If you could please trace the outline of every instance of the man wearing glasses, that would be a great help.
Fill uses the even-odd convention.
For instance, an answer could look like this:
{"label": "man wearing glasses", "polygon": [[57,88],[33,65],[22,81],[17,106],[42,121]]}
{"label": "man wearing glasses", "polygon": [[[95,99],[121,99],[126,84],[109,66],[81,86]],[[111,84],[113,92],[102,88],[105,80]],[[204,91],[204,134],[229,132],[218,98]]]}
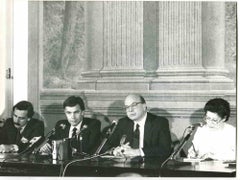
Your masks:
{"label": "man wearing glasses", "polygon": [[131,157],[139,156],[152,157],[156,157],[167,158],[171,152],[171,140],[168,120],[166,118],[157,116],[148,112],[146,103],[143,97],[139,95],[135,94],[129,94],[125,99],[125,108],[127,116],[119,120],[115,130],[109,140],[107,144],[109,149],[114,149],[112,152],[114,156]]}
{"label": "man wearing glasses", "polygon": [[43,122],[37,119],[32,118],[33,114],[34,116],[34,111],[33,106],[30,102],[26,101],[21,101],[12,107],[12,118],[7,119],[3,127],[2,132],[2,136],[0,144],[0,152],[21,152],[29,147],[38,140],[42,137],[44,136],[44,126]]}

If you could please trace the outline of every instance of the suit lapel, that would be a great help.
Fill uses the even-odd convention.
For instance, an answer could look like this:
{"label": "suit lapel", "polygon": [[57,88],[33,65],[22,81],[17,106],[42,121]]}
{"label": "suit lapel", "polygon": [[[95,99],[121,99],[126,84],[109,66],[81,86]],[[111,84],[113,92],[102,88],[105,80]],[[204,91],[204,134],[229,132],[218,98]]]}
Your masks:
{"label": "suit lapel", "polygon": [[27,123],[24,129],[23,128],[23,132],[21,134],[22,137],[28,137],[28,136],[30,133],[33,125],[32,120],[32,119],[28,122]]}
{"label": "suit lapel", "polygon": [[148,112],[147,116],[144,129],[144,145],[145,147],[145,142],[151,142],[151,138],[152,128],[153,127],[152,124],[152,120]]}
{"label": "suit lapel", "polygon": [[8,142],[10,142],[14,144],[16,143],[17,133],[17,129],[14,127],[8,130]]}
{"label": "suit lapel", "polygon": [[58,132],[57,135],[58,133],[57,137],[61,139],[66,138],[70,137],[69,136],[70,124],[67,120],[65,121],[64,121],[58,125],[61,126],[61,124],[67,125],[64,127],[66,128],[59,128]]}
{"label": "suit lapel", "polygon": [[12,144],[16,144],[17,134],[18,132],[17,127],[16,129],[13,122],[13,118],[8,129],[7,130],[8,138],[8,142]]}
{"label": "suit lapel", "polygon": [[64,138],[68,138],[69,137],[70,125],[68,122],[66,127],[62,132],[62,137]]}
{"label": "suit lapel", "polygon": [[86,122],[87,121],[83,118],[80,128],[80,131],[86,123],[87,126]]}
{"label": "suit lapel", "polygon": [[[125,142],[130,142],[130,144],[132,144],[133,138],[134,124],[134,122],[128,118],[128,121],[125,125],[126,127],[122,134],[123,135],[123,134],[127,135],[127,138]],[[119,135],[119,141],[122,137],[122,136],[120,137]],[[130,128],[127,128],[128,127]]]}

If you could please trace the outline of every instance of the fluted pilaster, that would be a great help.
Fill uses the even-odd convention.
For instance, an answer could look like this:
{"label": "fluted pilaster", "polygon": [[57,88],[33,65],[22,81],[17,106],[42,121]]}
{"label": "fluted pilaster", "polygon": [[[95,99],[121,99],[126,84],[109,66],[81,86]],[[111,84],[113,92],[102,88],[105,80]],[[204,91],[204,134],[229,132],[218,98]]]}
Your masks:
{"label": "fluted pilaster", "polygon": [[114,76],[138,76],[143,73],[143,2],[127,2],[123,1],[119,2],[109,2],[107,0],[104,4],[103,16],[104,20],[103,29],[104,27],[104,43],[103,41],[104,49],[104,65],[101,72],[102,76],[110,74]]}
{"label": "fluted pilaster", "polygon": [[164,68],[170,69],[175,67],[179,68],[184,67],[202,67],[202,50],[201,52],[202,44],[201,35],[202,31],[201,24],[201,2],[159,2],[159,67],[158,71]]}
{"label": "fluted pilaster", "polygon": [[225,89],[229,90],[234,89],[232,80],[227,77],[227,72],[224,66],[224,3],[222,2],[214,3],[216,2],[208,2],[204,3],[200,2],[172,2],[159,2],[159,65],[157,71],[158,79],[154,79],[149,89],[171,89],[202,90]]}

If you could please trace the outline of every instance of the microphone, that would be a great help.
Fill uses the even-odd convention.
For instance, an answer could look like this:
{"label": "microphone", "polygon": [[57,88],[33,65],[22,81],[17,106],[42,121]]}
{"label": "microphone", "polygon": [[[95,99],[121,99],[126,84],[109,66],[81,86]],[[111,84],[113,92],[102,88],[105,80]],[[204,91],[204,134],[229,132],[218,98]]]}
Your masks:
{"label": "microphone", "polygon": [[53,136],[51,135],[54,135],[56,131],[56,129],[61,128],[61,129],[65,129],[66,124],[60,124],[58,127],[54,128],[50,131],[47,133],[45,137],[39,136],[41,137],[33,137],[30,141],[30,143],[26,149],[19,154],[20,155],[31,152],[34,154],[36,154],[44,144],[46,144],[48,140]]}
{"label": "microphone", "polygon": [[204,120],[203,122],[201,122],[195,123],[189,126],[189,128],[203,127],[206,123]]}
{"label": "microphone", "polygon": [[193,132],[196,127],[201,127],[205,125],[207,123],[205,122],[198,122],[200,123],[196,123],[191,125],[186,128],[186,129],[191,128],[191,129],[188,133],[182,140],[182,141],[176,150],[172,153],[168,159],[175,159],[176,155],[178,155],[178,154],[182,149],[186,143],[192,135]]}
{"label": "microphone", "polygon": [[118,121],[117,120],[113,120],[109,129],[111,129],[111,130],[117,125]]}
{"label": "microphone", "polygon": [[44,138],[43,136],[38,136],[40,137],[34,137],[30,140],[28,145],[23,151],[19,152],[18,156],[21,156],[25,154],[30,153],[35,149],[33,148],[37,148],[35,147],[40,145],[38,144],[41,144],[43,142]]}
{"label": "microphone", "polygon": [[118,121],[117,120],[113,120],[111,124],[106,133],[107,135],[108,136],[112,134],[115,130],[118,123]]}
{"label": "microphone", "polygon": [[64,123],[62,123],[57,127],[60,128],[63,130],[65,129],[67,125]]}
{"label": "microphone", "polygon": [[32,147],[42,140],[44,138],[41,136],[37,137],[34,137],[29,141],[30,143],[29,147]]}
{"label": "microphone", "polygon": [[55,133],[57,128],[54,128],[46,134],[45,139],[41,144],[34,149],[32,153],[34,154],[38,153],[38,152],[43,145],[47,143],[48,140],[49,142],[49,140]]}
{"label": "microphone", "polygon": [[124,134],[120,140],[120,146],[124,145],[125,141],[126,141],[127,135]]}

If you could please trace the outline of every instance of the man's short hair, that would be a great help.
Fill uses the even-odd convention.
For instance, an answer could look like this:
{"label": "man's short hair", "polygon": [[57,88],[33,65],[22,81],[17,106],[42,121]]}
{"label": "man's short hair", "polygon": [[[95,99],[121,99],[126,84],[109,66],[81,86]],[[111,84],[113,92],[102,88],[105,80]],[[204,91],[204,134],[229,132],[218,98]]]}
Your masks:
{"label": "man's short hair", "polygon": [[144,98],[142,97],[144,96],[139,95],[139,96],[141,103],[146,104],[146,102]]}
{"label": "man's short hair", "polygon": [[225,116],[226,118],[225,122],[226,121],[228,121],[230,114],[230,106],[229,102],[221,98],[215,98],[210,100],[206,103],[206,104],[204,108],[205,114],[208,111],[216,113],[223,119]]}
{"label": "man's short hair", "polygon": [[21,101],[19,102],[15,105],[13,106],[12,111],[14,112],[15,109],[22,110],[24,110],[28,112],[27,114],[28,118],[31,118],[34,114],[34,109],[32,103],[31,103],[27,101]]}
{"label": "man's short hair", "polygon": [[77,105],[77,103],[80,107],[82,111],[85,110],[84,102],[83,101],[81,97],[77,96],[71,96],[69,97],[65,100],[63,104],[63,106],[64,110],[66,106],[68,106],[72,107]]}

